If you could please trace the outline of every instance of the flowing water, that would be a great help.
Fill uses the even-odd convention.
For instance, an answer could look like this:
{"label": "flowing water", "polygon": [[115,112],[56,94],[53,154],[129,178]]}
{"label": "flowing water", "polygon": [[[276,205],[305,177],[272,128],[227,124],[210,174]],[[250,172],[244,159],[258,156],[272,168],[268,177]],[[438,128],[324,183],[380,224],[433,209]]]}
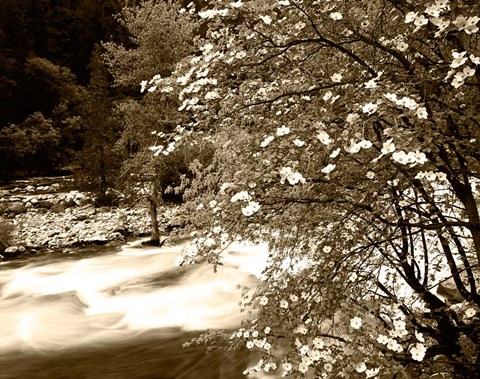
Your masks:
{"label": "flowing water", "polygon": [[74,254],[58,254],[0,263],[0,378],[138,378],[177,379],[214,378],[235,379],[244,377],[242,373],[252,358],[247,351],[205,354],[205,347],[181,348],[182,344],[206,329],[235,329],[244,316],[239,310],[240,292],[236,285],[256,286],[267,256],[266,246],[235,245],[225,256],[224,263],[215,274],[211,266],[201,265],[176,267],[174,263],[183,245],[154,248],[139,248],[130,244],[122,247],[109,247],[107,252],[78,252]]}

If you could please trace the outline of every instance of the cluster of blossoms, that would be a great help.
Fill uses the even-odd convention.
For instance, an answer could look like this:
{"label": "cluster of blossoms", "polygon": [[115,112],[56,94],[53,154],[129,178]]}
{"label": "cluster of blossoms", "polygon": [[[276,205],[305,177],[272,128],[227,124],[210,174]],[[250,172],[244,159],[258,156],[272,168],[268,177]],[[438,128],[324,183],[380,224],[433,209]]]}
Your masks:
{"label": "cluster of blossoms", "polygon": [[458,29],[459,31],[463,31],[467,34],[470,35],[478,32],[479,31],[479,27],[477,25],[478,21],[480,21],[480,18],[476,16],[470,17],[466,17],[459,15],[453,22]]}
{"label": "cluster of blossoms", "polygon": [[361,149],[370,149],[373,145],[373,143],[369,140],[363,139],[357,142],[353,140],[351,140],[349,145],[345,146],[345,151],[351,154],[355,154],[361,151]]}
{"label": "cluster of blossoms", "polygon": [[300,183],[304,184],[306,181],[302,174],[298,172],[294,172],[292,168],[289,166],[285,166],[287,167],[282,167],[280,171],[279,170],[280,179],[281,177],[280,182],[281,184],[285,183],[286,179],[291,185],[295,185],[299,183]]}
{"label": "cluster of blossoms", "polygon": [[465,314],[465,318],[471,318],[475,316],[477,312],[476,311],[476,310],[472,308],[468,308],[467,310],[466,308]]}
{"label": "cluster of blossoms", "polygon": [[251,216],[259,211],[261,206],[258,202],[254,201],[252,201],[252,198],[250,194],[246,191],[240,191],[242,192],[238,192],[231,197],[230,201],[233,203],[240,201],[246,202],[247,204],[243,207],[242,208],[242,214],[247,217]]}
{"label": "cluster of blossoms", "polygon": [[[279,137],[285,136],[289,134],[290,134],[290,128],[284,125],[280,126],[282,127],[277,128],[276,132],[276,136]],[[260,144],[261,148],[267,147],[275,138],[275,136],[271,135],[267,135]],[[293,142],[296,146],[300,147],[304,145],[306,143],[305,142],[297,138]]]}
{"label": "cluster of blossoms", "polygon": [[237,202],[238,201],[244,201],[248,202],[251,201],[251,197],[249,193],[246,191],[240,191],[242,192],[237,192],[236,194],[232,196],[230,201],[233,203]]}
{"label": "cluster of blossoms", "polygon": [[471,304],[467,302],[462,302],[464,303],[460,303],[452,304],[449,308],[454,311],[460,316],[462,317],[464,322],[475,322],[478,320],[476,307]]}
{"label": "cluster of blossoms", "polygon": [[424,358],[426,354],[427,348],[421,343],[416,343],[410,350],[410,351],[412,358],[413,359],[420,362],[423,361]]}
{"label": "cluster of blossoms", "polygon": [[[298,365],[298,371],[302,373],[307,373],[312,365],[316,365],[320,360],[324,362],[326,360],[330,358],[331,354],[330,348],[325,349],[323,341],[317,337],[313,339],[312,344],[302,344],[297,338],[296,345],[298,349],[298,352],[301,357],[301,359]],[[330,368],[328,365],[326,369]]]}
{"label": "cluster of blossoms", "polygon": [[[140,87],[140,91],[142,94],[146,90],[149,92],[154,92],[158,90],[161,92],[165,93],[169,93],[174,91],[174,88],[170,85],[162,85],[164,81],[159,74],[157,74],[151,79],[147,81],[148,80],[144,80],[140,83],[141,89]],[[148,88],[147,90],[147,86],[149,86]]]}
{"label": "cluster of blossoms", "polygon": [[[464,66],[468,59],[466,51],[460,52],[456,51],[452,51],[453,60],[450,66],[452,69],[456,69],[462,67],[462,69],[457,71],[451,70],[447,73],[446,80],[453,76],[453,79],[451,83],[452,87],[458,88],[462,86],[465,82],[466,78],[474,76],[477,70],[469,66]],[[471,53],[470,58],[471,62],[476,65],[480,64],[480,59],[472,54]]]}
{"label": "cluster of blossoms", "polygon": [[380,369],[379,367],[368,369],[367,368],[367,364],[366,366],[365,362],[358,362],[354,367],[355,371],[356,371],[359,373],[365,373],[366,378],[372,378],[377,376],[380,371]]}
{"label": "cluster of blossoms", "polygon": [[391,338],[382,334],[379,334],[377,338],[377,342],[381,344],[386,346],[388,349],[397,353],[401,353],[404,350],[402,345],[398,343],[397,339]]}
{"label": "cluster of blossoms", "polygon": [[421,165],[425,164],[428,160],[425,153],[418,150],[414,151],[406,152],[402,150],[397,150],[392,138],[383,143],[381,151],[381,155],[374,160],[377,160],[383,156],[392,153],[391,159],[396,162],[403,165],[410,165],[410,167],[417,165]]}
{"label": "cluster of blossoms", "polygon": [[207,9],[209,10],[202,11],[198,13],[199,16],[204,19],[212,19],[219,16],[224,17],[228,15],[229,11],[228,9]]}
{"label": "cluster of blossoms", "polygon": [[407,153],[404,151],[395,151],[392,155],[391,157],[395,162],[406,165],[407,164],[412,164],[412,166],[418,164],[422,165],[428,161],[426,157],[425,153],[421,152],[417,150],[417,151],[413,152],[413,151]]}
{"label": "cluster of blossoms", "polygon": [[[269,353],[272,347],[269,341],[269,335],[271,331],[270,327],[265,327],[262,333],[254,328],[247,329],[241,328],[236,332],[233,333],[230,338],[232,339],[237,338],[243,340],[247,349],[259,349]],[[273,360],[269,362],[265,362],[261,359],[255,366],[245,371],[244,375],[252,371],[259,371],[263,369],[265,371],[276,370],[276,364]]]}
{"label": "cluster of blossoms", "polygon": [[267,136],[260,144],[261,147],[263,148],[268,146],[275,138],[274,136]]}
{"label": "cluster of blossoms", "polygon": [[333,143],[333,141],[330,137],[325,131],[322,130],[318,132],[317,137],[321,143],[325,145],[329,145]]}
{"label": "cluster of blossoms", "polygon": [[283,126],[279,128],[278,127],[276,132],[277,136],[284,136],[290,133],[290,128],[284,125]]}
{"label": "cluster of blossoms", "polygon": [[[280,367],[283,369],[283,376],[291,375],[295,370],[305,375],[313,368],[317,369],[322,368],[323,372],[322,377],[328,377],[328,374],[333,371],[333,366],[336,362],[331,348],[327,346],[323,338],[309,336],[309,328],[305,325],[312,321],[307,319],[306,324],[299,324],[294,331],[297,336],[294,341],[295,350],[297,354],[295,357],[291,354],[284,358],[276,357],[282,360]],[[247,331],[241,329],[231,337],[243,338],[246,339],[246,348],[251,349],[255,348],[264,349],[265,345],[264,340],[260,339],[258,332],[254,330]],[[369,370],[364,362],[360,362],[354,365],[354,369],[360,373],[364,372],[367,378],[372,378],[377,376],[380,371],[380,367],[372,367]],[[261,359],[260,363],[246,371],[245,373],[250,373],[253,371],[259,371],[262,369],[267,372],[277,365],[271,361],[266,364]],[[351,324],[358,329],[361,325],[361,319],[353,318]],[[298,296],[290,295],[292,302],[298,301]],[[284,299],[281,307],[285,308],[288,307],[288,302]],[[265,297],[261,297],[261,303],[264,304],[268,303]],[[270,332],[270,328],[266,327],[264,332],[267,336]],[[270,350],[271,346],[269,344],[266,349]]]}
{"label": "cluster of blossoms", "polygon": [[[401,320],[394,320],[393,323],[393,328],[389,332],[390,337],[382,334],[378,334],[376,341],[381,344],[387,347],[387,349],[396,353],[402,353],[404,349],[403,345],[398,340],[405,342],[410,333],[407,330],[405,321]],[[419,362],[423,361],[427,351],[425,344],[425,340],[423,334],[415,331],[414,335],[417,342],[412,345],[409,350],[412,358],[413,359]]]}
{"label": "cluster of blossoms", "polygon": [[443,33],[450,23],[449,21],[441,18],[441,14],[449,10],[450,8],[449,4],[449,0],[436,0],[435,3],[430,5],[425,8],[424,14],[419,14],[419,12],[408,12],[405,16],[405,23],[412,23],[416,26],[415,30],[419,30],[422,27],[428,24],[429,20],[433,25],[437,26],[438,30],[435,36],[439,36]]}
{"label": "cluster of blossoms", "polygon": [[415,100],[409,97],[405,96],[400,98],[394,93],[387,93],[383,96],[395,104],[399,107],[403,107],[410,110],[416,110],[416,116],[420,119],[425,119],[428,117],[428,113],[425,107],[421,107]]}
{"label": "cluster of blossoms", "polygon": [[[425,10],[425,15],[414,12],[407,13],[405,17],[405,23],[412,23],[417,26],[417,29],[426,25],[430,22],[438,29],[435,36],[438,37],[447,31],[450,26],[454,25],[459,32],[463,32],[469,35],[476,34],[479,30],[477,24],[480,20],[477,16],[466,17],[462,15],[458,15],[454,20],[450,20],[442,15],[450,9],[449,0],[436,0],[435,3],[429,6]],[[453,80],[451,81],[451,85],[456,88],[460,87],[465,83],[465,79],[474,75],[476,70],[469,66],[465,66],[460,71],[450,70],[445,79],[447,80],[453,76]],[[454,50],[451,52],[453,59],[450,66],[453,69],[461,68],[467,61],[467,51],[459,52]],[[480,64],[480,59],[471,53],[470,58],[471,62],[476,65]]]}
{"label": "cluster of blossoms", "polygon": [[176,142],[174,141],[173,141],[169,143],[166,148],[162,145],[156,145],[149,147],[149,150],[153,151],[155,156],[157,156],[161,153],[166,156],[167,156],[174,151],[176,146]]}
{"label": "cluster of blossoms", "polygon": [[243,215],[248,217],[251,216],[256,213],[260,210],[260,205],[259,203],[254,201],[250,201],[245,207],[242,207],[242,213]]}
{"label": "cluster of blossoms", "polygon": [[441,172],[425,171],[420,171],[415,177],[415,179],[425,179],[428,181],[432,182],[436,180],[443,182],[447,181],[447,176],[446,174]]}

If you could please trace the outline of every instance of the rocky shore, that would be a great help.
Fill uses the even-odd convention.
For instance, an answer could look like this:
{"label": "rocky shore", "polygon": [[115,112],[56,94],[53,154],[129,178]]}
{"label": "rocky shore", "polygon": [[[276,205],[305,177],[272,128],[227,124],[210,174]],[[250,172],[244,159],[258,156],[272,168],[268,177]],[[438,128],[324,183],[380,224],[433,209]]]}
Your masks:
{"label": "rocky shore", "polygon": [[[13,238],[9,245],[1,254],[0,259],[10,259],[23,254],[28,254],[71,247],[103,244],[113,241],[123,240],[130,236],[142,236],[150,234],[150,220],[147,208],[141,204],[136,206],[95,207],[92,199],[86,194],[76,191],[64,191],[59,184],[55,183],[49,186],[29,186],[0,191],[0,222],[6,222],[12,224],[14,228]],[[169,229],[176,213],[176,207],[165,207],[159,210],[159,224],[165,230]]]}

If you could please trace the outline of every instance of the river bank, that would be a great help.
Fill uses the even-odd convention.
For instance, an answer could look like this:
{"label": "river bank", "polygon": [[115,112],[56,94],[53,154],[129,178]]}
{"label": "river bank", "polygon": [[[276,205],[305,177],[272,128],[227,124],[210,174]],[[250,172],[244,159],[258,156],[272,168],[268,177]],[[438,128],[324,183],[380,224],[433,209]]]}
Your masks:
{"label": "river bank", "polygon": [[[14,227],[13,237],[5,250],[1,253],[0,260],[7,259],[12,259],[21,255],[30,254],[73,247],[105,244],[109,242],[126,240],[130,236],[136,237],[149,235],[150,231],[150,219],[146,205],[141,203],[131,206],[125,205],[105,207],[96,207],[93,200],[88,194],[73,190],[67,190],[56,182],[48,186],[35,186],[31,185],[9,189],[1,189],[0,194],[0,223],[7,223]],[[177,207],[165,206],[158,210],[160,228],[164,231],[170,228],[177,212]]]}

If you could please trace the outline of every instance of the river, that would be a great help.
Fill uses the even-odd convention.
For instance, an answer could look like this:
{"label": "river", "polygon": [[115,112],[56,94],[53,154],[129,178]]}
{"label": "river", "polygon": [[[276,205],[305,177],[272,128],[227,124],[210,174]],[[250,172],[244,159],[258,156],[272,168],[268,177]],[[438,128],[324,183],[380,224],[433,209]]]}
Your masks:
{"label": "river", "polygon": [[178,266],[174,263],[182,248],[182,244],[157,248],[138,247],[138,241],[123,246],[77,250],[70,254],[56,253],[41,257],[28,257],[21,260],[0,263],[0,378],[56,378],[92,379],[96,378],[217,379],[233,379],[246,377],[242,373],[252,359],[252,355],[247,351],[206,354],[204,347],[182,348],[182,344],[208,328],[236,329],[244,316],[239,310],[240,292],[236,285],[255,287],[258,283],[257,277],[266,263],[267,251],[265,246],[235,245],[225,256],[224,263],[215,274],[210,265]]}

